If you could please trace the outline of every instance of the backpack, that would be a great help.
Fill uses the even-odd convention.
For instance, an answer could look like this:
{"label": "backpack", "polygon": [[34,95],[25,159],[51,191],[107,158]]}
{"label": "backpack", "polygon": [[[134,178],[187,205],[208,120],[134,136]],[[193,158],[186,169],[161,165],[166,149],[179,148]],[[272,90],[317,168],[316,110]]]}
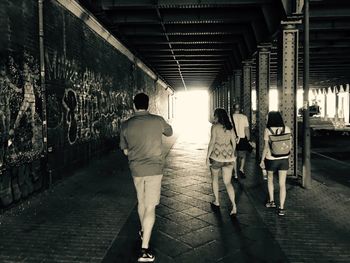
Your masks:
{"label": "backpack", "polygon": [[285,128],[284,126],[282,130],[278,135],[278,128],[275,133],[273,132],[271,128],[268,128],[271,133],[271,135],[269,135],[269,143],[271,154],[274,157],[284,157],[289,156],[291,148],[291,134],[289,133],[285,133]]}

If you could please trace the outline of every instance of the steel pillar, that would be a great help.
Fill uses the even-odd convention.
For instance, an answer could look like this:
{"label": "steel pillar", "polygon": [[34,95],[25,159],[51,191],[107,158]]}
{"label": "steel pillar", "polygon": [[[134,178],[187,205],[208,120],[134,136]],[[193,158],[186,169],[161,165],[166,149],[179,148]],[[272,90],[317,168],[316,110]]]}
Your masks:
{"label": "steel pillar", "polygon": [[230,111],[231,116],[233,112],[233,106],[235,103],[236,102],[235,97],[235,93],[234,80],[234,76],[232,76],[234,75],[230,76],[229,86],[230,90],[230,106],[231,104]]}
{"label": "steel pillar", "polygon": [[268,113],[268,104],[269,106],[268,98],[268,94],[270,82],[270,65],[271,45],[263,45],[258,47],[256,69],[257,76],[256,79],[257,103],[257,114],[256,118],[257,120],[257,125],[258,133],[257,131],[256,152],[256,157],[259,161],[261,159],[262,153],[264,146],[264,132],[266,125],[266,117]]}
{"label": "steel pillar", "polygon": [[310,127],[309,104],[309,69],[310,65],[309,50],[309,0],[305,0],[304,3],[304,60],[303,83],[303,91],[304,89],[303,104],[304,109],[303,112],[303,138],[302,161],[303,162],[302,169],[302,184],[305,189],[311,188],[312,177],[311,179],[311,140]]}
{"label": "steel pillar", "polygon": [[223,107],[227,112],[228,108],[228,83],[226,82],[224,82],[222,87],[223,91]]}
{"label": "steel pillar", "polygon": [[283,27],[280,35],[279,52],[278,79],[279,107],[279,112],[280,110],[286,126],[290,127],[293,138],[292,140],[290,160],[290,168],[288,172],[289,175],[297,176],[297,128],[297,115],[296,102],[298,82],[298,29],[296,29],[296,24],[302,21],[283,21],[282,24]]}
{"label": "steel pillar", "polygon": [[242,71],[240,70],[235,70],[234,73],[234,90],[235,102],[240,103],[241,103],[240,98],[241,100],[242,81]]}
{"label": "steel pillar", "polygon": [[249,120],[250,127],[252,127],[252,121],[251,123],[252,117],[252,107],[251,103],[252,99],[251,100],[252,86],[252,61],[244,61],[243,64],[243,82],[241,94],[241,103],[243,112],[248,118],[248,122]]}
{"label": "steel pillar", "polygon": [[338,121],[339,119],[339,94],[337,86],[334,87],[335,97],[335,121]]}

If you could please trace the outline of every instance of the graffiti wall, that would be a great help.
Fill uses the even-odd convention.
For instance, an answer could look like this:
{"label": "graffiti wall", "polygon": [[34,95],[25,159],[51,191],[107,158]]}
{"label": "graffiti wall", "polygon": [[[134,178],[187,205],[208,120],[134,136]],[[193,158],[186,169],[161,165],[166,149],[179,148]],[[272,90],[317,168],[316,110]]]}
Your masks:
{"label": "graffiti wall", "polygon": [[46,70],[48,111],[49,170],[53,173],[54,178],[62,176],[64,168],[76,166],[110,148],[117,147],[119,140],[119,133],[121,122],[132,115],[132,99],[134,94],[141,91],[147,92],[151,97],[150,110],[155,113],[167,116],[167,112],[161,112],[166,108],[157,106],[161,98],[155,99],[154,96],[163,95],[156,91],[162,87],[155,87],[155,82],[131,61],[87,27],[81,19],[74,16],[53,0],[45,2],[44,14],[47,22],[45,26],[45,38],[46,52],[45,56]]}
{"label": "graffiti wall", "polygon": [[38,39],[38,25],[37,6],[35,1],[0,1],[0,8],[0,207],[6,206],[20,199],[41,188],[43,184],[43,168],[41,164],[41,156],[43,148],[42,125],[42,96],[40,85]]}
{"label": "graffiti wall", "polygon": [[[44,1],[44,31],[45,93],[42,92],[40,74],[38,7],[36,0],[18,0],[14,1],[0,1],[0,208],[8,206],[36,191],[45,188],[50,182],[63,178],[71,168],[77,168],[85,162],[109,150],[118,147],[121,122],[132,115],[132,98],[137,92],[144,91],[150,95],[150,111],[168,118],[168,92],[126,57],[86,26],[82,18],[77,18],[54,0]],[[44,136],[47,123],[47,136],[48,154],[44,150],[45,140]],[[47,114],[43,115],[44,108]]]}

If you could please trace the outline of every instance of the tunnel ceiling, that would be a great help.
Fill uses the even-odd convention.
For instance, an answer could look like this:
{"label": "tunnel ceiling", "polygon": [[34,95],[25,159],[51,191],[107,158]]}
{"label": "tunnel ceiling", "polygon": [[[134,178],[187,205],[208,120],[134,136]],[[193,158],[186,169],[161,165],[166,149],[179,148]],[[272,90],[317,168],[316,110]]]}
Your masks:
{"label": "tunnel ceiling", "polygon": [[[350,0],[310,0],[310,82],[315,87],[324,87],[334,85],[345,84],[350,82]],[[300,33],[301,40],[303,44],[303,33]],[[303,53],[302,45],[299,53]],[[302,55],[300,61],[304,61]],[[302,70],[302,62],[300,67]]]}
{"label": "tunnel ceiling", "polygon": [[80,0],[81,4],[87,8],[103,25],[151,68],[160,75],[160,77],[176,90],[198,87],[209,87],[217,76],[232,75],[233,70],[241,68],[242,61],[252,56],[256,49],[258,43],[269,41],[278,29],[281,18],[285,12],[281,1],[277,0],[171,0],[101,0],[97,1],[89,0]]}
{"label": "tunnel ceiling", "polygon": [[[151,68],[166,82],[176,90],[198,87],[209,87],[215,80],[224,80],[236,69],[241,69],[243,60],[254,58],[258,44],[269,42],[273,45],[271,60],[271,78],[272,84],[276,84],[277,68],[277,35],[280,28],[281,20],[285,19],[287,13],[292,14],[290,0],[137,0],[80,0],[79,2],[86,8],[114,35],[137,56]],[[350,0],[310,0],[310,84],[315,87],[326,86],[336,83],[348,83],[350,74]],[[299,75],[302,78],[303,62],[303,26],[300,24]]]}

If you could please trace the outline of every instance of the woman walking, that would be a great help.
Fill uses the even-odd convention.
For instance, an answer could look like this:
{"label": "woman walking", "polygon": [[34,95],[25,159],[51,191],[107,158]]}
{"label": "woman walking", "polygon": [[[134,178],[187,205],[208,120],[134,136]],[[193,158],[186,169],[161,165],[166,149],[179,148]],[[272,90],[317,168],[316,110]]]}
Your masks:
{"label": "woman walking", "polygon": [[231,182],[232,174],[236,158],[235,153],[236,141],[236,137],[233,130],[233,127],[225,110],[221,108],[217,108],[214,112],[214,122],[211,128],[211,133],[206,160],[208,165],[210,165],[212,180],[212,186],[215,200],[212,203],[213,206],[218,207],[220,206],[219,197],[219,187],[218,178],[221,171],[223,179],[229,198],[232,204],[232,209],[229,215],[236,215],[237,211],[235,200],[235,193]]}
{"label": "woman walking", "polygon": [[285,134],[290,141],[290,135],[291,131],[289,127],[285,126],[283,119],[280,113],[275,111],[271,111],[268,115],[267,121],[266,128],[264,132],[264,142],[265,142],[261,161],[259,166],[263,169],[265,168],[267,172],[268,182],[268,189],[269,199],[266,204],[266,208],[275,208],[276,206],[274,199],[274,188],[273,177],[274,173],[278,173],[279,179],[279,198],[280,204],[278,208],[278,215],[282,216],[285,215],[285,208],[284,208],[286,196],[286,182],[287,172],[289,168],[289,153],[277,155],[272,152],[271,147],[272,143],[270,137],[274,135],[281,135]]}

